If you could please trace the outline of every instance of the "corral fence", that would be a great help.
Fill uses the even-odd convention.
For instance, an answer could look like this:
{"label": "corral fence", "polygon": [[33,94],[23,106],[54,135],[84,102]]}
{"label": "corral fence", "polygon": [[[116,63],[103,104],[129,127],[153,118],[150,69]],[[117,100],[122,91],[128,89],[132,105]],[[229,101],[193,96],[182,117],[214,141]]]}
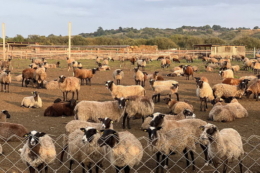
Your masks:
{"label": "corral fence", "polygon": [[[212,173],[215,169],[213,164],[205,165],[204,153],[200,146],[201,145],[196,145],[196,149],[194,155],[195,167],[195,171],[192,170],[192,164],[188,167],[186,167],[186,160],[183,152],[178,151],[180,146],[182,145],[182,141],[179,146],[171,146],[171,150],[176,152],[174,155],[169,155],[169,159],[168,168],[159,168],[169,173],[189,172]],[[20,150],[22,148],[26,141],[24,138],[15,142],[0,142],[3,149],[3,153],[0,157],[0,172],[28,172],[29,170],[27,165],[21,160],[19,148]],[[260,136],[253,135],[248,138],[242,138],[243,142],[243,146],[245,153],[242,158],[243,164],[243,172],[252,173],[256,173],[260,171]],[[152,145],[147,137],[143,136],[138,138],[142,145],[142,149],[143,153],[142,158],[139,164],[131,168],[131,172],[139,173],[147,173],[156,172],[156,168],[160,166],[156,161],[156,152],[151,150]],[[55,161],[49,165],[49,172],[55,172],[59,173],[68,172],[70,165],[70,160],[68,157],[67,149],[65,153],[63,162],[60,161],[60,156],[62,151],[64,147],[64,142],[67,137],[66,135],[61,135],[59,136],[52,136],[55,146],[57,155]],[[115,172],[115,168],[111,165],[112,161],[107,157],[110,150],[104,150],[104,154],[102,154],[101,161],[103,158],[102,166],[99,166],[99,172]],[[236,173],[239,172],[239,162],[235,160],[228,164],[228,172]],[[74,163],[72,166],[72,172],[82,172],[82,166],[78,161],[74,159]],[[94,170],[97,163],[85,165],[86,172],[88,167]],[[84,148],[79,148],[72,153],[76,155],[79,151],[84,153]],[[126,148],[121,149],[122,156],[128,151],[126,146]],[[219,164],[217,169],[222,173],[222,164]],[[83,157],[91,160],[94,159],[88,156],[90,155],[83,155]],[[185,142],[186,138],[182,140]],[[118,139],[121,141],[124,139]],[[189,155],[189,161],[191,158]],[[135,159],[133,156],[131,159]],[[120,158],[126,160],[126,158]],[[189,146],[187,147],[193,148]]]}

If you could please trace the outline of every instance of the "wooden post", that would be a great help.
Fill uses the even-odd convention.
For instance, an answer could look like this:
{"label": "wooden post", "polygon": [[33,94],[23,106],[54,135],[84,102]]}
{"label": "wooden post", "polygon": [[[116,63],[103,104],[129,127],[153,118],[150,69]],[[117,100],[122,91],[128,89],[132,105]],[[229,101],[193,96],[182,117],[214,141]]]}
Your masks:
{"label": "wooden post", "polygon": [[3,60],[5,60],[5,23],[2,23],[2,31],[3,45]]}
{"label": "wooden post", "polygon": [[68,43],[68,58],[71,58],[71,22],[69,22],[68,25],[68,40],[69,38]]}

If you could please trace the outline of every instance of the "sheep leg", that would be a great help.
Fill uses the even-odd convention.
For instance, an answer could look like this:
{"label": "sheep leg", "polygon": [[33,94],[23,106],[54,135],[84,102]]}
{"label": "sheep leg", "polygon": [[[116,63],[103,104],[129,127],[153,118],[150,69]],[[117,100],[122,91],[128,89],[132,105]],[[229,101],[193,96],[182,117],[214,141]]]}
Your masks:
{"label": "sheep leg", "polygon": [[75,92],[72,92],[72,99],[74,99]]}
{"label": "sheep leg", "polygon": [[207,146],[205,146],[201,144],[200,145],[203,151],[205,159],[206,165],[208,162],[208,150]]}
{"label": "sheep leg", "polygon": [[131,118],[127,117],[127,125],[128,129],[131,129],[130,124],[130,119]]}
{"label": "sheep leg", "polygon": [[194,171],[195,170],[195,166],[194,155],[193,151],[190,151],[191,158],[192,162],[192,170]]}
{"label": "sheep leg", "polygon": [[189,161],[187,149],[185,148],[183,151],[184,155],[186,159],[186,167],[189,167],[190,163]]}
{"label": "sheep leg", "polygon": [[78,90],[76,90],[77,99],[75,100],[78,100]]}
{"label": "sheep leg", "polygon": [[223,164],[223,173],[226,173],[227,171],[227,169],[228,159],[226,159]]}
{"label": "sheep leg", "polygon": [[207,103],[207,99],[208,98],[204,97],[204,103],[205,105],[204,110],[205,112],[207,108],[208,109]]}
{"label": "sheep leg", "polygon": [[72,160],[70,160],[69,167],[69,172],[67,173],[71,173],[71,169],[73,164],[74,164],[74,161]]}
{"label": "sheep leg", "polygon": [[45,173],[48,173],[48,166],[46,164],[45,166],[44,170],[45,168]]}
{"label": "sheep leg", "polygon": [[91,87],[91,78],[87,79],[89,80],[89,84]]}
{"label": "sheep leg", "polygon": [[43,166],[44,168],[44,163],[40,164],[37,168],[38,171],[42,172]]}
{"label": "sheep leg", "polygon": [[99,173],[99,168],[102,168],[102,163],[100,161],[99,164],[98,162],[95,168],[96,172],[97,173]]}
{"label": "sheep leg", "polygon": [[202,103],[203,101],[201,97],[200,99],[201,102],[200,107],[200,111],[202,111]]}
{"label": "sheep leg", "polygon": [[239,161],[240,173],[242,173],[243,163],[242,165],[242,160]]}
{"label": "sheep leg", "polygon": [[177,98],[177,101],[179,101],[179,95],[180,94],[176,93],[175,94]]}
{"label": "sheep leg", "polygon": [[66,98],[65,93],[65,92],[63,92],[63,101],[65,101],[65,96]]}
{"label": "sheep leg", "polygon": [[116,166],[116,173],[119,173],[122,168],[123,167]]}
{"label": "sheep leg", "polygon": [[158,95],[159,94],[154,94],[152,97],[152,101],[153,99],[156,104],[156,99]]}
{"label": "sheep leg", "polygon": [[158,94],[158,102],[160,102],[160,94]]}
{"label": "sheep leg", "polygon": [[1,92],[3,92],[3,84],[1,82]]}
{"label": "sheep leg", "polygon": [[129,166],[125,166],[124,168],[124,172],[126,173],[130,173],[130,167]]}
{"label": "sheep leg", "polygon": [[66,144],[62,150],[60,158],[60,162],[63,162],[63,158],[64,154],[68,147],[68,144]]}
{"label": "sheep leg", "polygon": [[161,154],[162,153],[158,152],[156,154],[156,162],[157,164],[156,169],[156,173],[160,172],[159,171],[159,167],[161,166],[160,159]]}
{"label": "sheep leg", "polygon": [[68,91],[66,91],[65,97],[65,101],[67,101],[67,99]]}
{"label": "sheep leg", "polygon": [[122,128],[125,129],[125,120],[127,117],[127,113],[124,113],[123,120]]}

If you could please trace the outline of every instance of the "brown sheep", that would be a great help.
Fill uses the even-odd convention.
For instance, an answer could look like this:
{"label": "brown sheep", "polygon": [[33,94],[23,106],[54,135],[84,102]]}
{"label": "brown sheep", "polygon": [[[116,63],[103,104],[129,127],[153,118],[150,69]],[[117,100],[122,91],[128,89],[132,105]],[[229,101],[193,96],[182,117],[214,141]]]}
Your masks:
{"label": "brown sheep", "polygon": [[74,77],[66,77],[62,75],[60,76],[59,77],[59,82],[58,80],[59,89],[62,91],[63,95],[63,101],[67,101],[67,96],[68,92],[72,92],[72,99],[74,99],[74,95],[76,91],[77,97],[76,101],[77,99],[78,101],[78,95],[80,88],[80,82],[78,78]]}
{"label": "brown sheep", "polygon": [[[22,88],[23,86],[23,82],[27,79],[34,79],[34,74],[37,68],[26,68],[28,69],[24,69],[22,72]],[[26,86],[27,88],[27,85]]]}
{"label": "brown sheep", "polygon": [[185,66],[184,65],[183,70],[184,74],[182,75],[186,75],[186,80],[189,80],[189,76],[192,76],[193,78],[193,72],[194,74],[193,68],[189,65]]}
{"label": "brown sheep", "polygon": [[153,75],[153,79],[157,80],[155,81],[161,81],[165,79],[161,76],[157,74],[160,72],[159,71],[155,71]]}
{"label": "brown sheep", "polygon": [[47,107],[45,111],[44,112],[44,116],[56,117],[61,116],[72,116],[74,115],[73,111],[75,107],[77,102],[75,101],[77,100],[72,99],[67,102],[64,102],[60,101],[62,102],[53,103],[51,106]]}
{"label": "brown sheep", "polygon": [[9,85],[11,82],[11,75],[9,70],[6,70],[0,74],[1,91],[2,93],[2,91],[7,92],[9,92]]}
{"label": "brown sheep", "polygon": [[83,85],[83,81],[85,80],[86,81],[86,85],[87,85],[87,81],[89,81],[89,85],[91,86],[91,80],[94,75],[97,72],[95,71],[99,71],[99,69],[98,68],[88,69],[80,69],[76,68],[75,67],[73,76],[79,78],[81,81],[81,85]]}

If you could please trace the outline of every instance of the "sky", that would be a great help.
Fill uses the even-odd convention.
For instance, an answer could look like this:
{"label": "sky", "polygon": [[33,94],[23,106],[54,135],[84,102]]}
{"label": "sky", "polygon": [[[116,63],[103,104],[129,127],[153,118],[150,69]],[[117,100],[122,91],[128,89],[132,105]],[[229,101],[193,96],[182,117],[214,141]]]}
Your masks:
{"label": "sky", "polygon": [[[193,0],[0,0],[1,4],[0,17],[0,22],[5,24],[5,32],[7,37],[14,37],[18,34],[26,38],[30,35],[42,35],[47,36],[51,34],[58,35],[68,35],[68,23],[71,22],[72,28],[72,35],[76,35],[82,33],[89,33],[97,31],[98,27],[102,27],[104,30],[109,29],[114,29],[132,27],[138,29],[147,27],[164,29],[169,28],[175,29],[184,26],[192,26],[219,25],[222,27],[234,28],[243,27],[252,28],[256,26],[260,26],[260,0],[201,0],[197,1]],[[2,36],[2,24],[1,26],[1,38]]]}

